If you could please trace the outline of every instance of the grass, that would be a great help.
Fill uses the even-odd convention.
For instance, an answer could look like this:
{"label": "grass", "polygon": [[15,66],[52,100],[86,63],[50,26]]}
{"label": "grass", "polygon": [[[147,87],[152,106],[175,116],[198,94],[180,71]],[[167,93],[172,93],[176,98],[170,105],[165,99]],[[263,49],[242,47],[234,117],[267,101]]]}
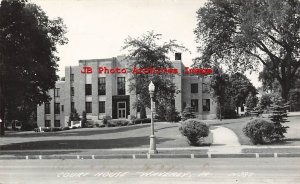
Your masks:
{"label": "grass", "polygon": [[238,119],[225,119],[221,121],[219,120],[204,120],[207,124],[214,127],[215,126],[222,126],[232,130],[237,136],[241,145],[251,145],[252,143],[250,139],[246,136],[244,134],[242,130],[243,128],[251,118],[242,118]]}
{"label": "grass", "polygon": [[[78,149],[102,149],[125,148],[149,148],[150,124],[144,124],[142,125],[138,125],[122,127],[88,128],[74,129],[65,131],[53,132],[14,132],[9,133],[4,137],[1,138],[0,143],[0,151],[9,150],[55,150]],[[157,138],[157,148],[190,147],[186,139],[179,131],[179,123],[166,123],[163,122],[159,123],[155,123],[155,134]],[[212,135],[210,135],[204,139],[203,145],[210,145],[212,142]]]}
{"label": "grass", "polygon": [[[252,118],[246,117],[248,118],[232,119],[228,119],[220,121],[221,120],[204,120],[206,123],[212,126],[222,126],[231,129],[237,136],[241,145],[254,145],[248,137],[244,135],[243,130],[243,129],[246,125]],[[287,129],[287,133],[285,134],[286,138],[282,141],[278,142],[274,142],[270,145],[281,145],[296,146],[300,146],[300,116],[295,116],[291,117],[287,117],[290,122],[288,122],[283,125],[291,127]],[[267,119],[269,118],[265,118],[263,119]]]}
{"label": "grass", "polygon": [[244,148],[246,149],[242,149],[242,153],[300,153],[300,148]]}

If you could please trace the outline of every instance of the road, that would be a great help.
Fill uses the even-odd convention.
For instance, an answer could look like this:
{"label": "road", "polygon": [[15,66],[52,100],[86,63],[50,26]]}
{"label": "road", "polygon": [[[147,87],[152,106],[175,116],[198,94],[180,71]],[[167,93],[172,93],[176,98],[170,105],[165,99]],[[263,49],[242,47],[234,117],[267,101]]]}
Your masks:
{"label": "road", "polygon": [[268,183],[272,184],[283,183],[288,183],[290,184],[299,183],[300,179],[300,158],[244,158],[240,159],[236,158],[216,159],[137,159],[120,160],[116,159],[108,160],[0,160],[0,184],[15,184],[19,183],[25,184],[27,183],[32,184],[36,183],[40,184],[47,183],[65,184],[74,183],[82,184],[89,183],[105,184],[116,183],[126,183],[135,184],[144,183],[148,184],[153,183],[212,183]]}

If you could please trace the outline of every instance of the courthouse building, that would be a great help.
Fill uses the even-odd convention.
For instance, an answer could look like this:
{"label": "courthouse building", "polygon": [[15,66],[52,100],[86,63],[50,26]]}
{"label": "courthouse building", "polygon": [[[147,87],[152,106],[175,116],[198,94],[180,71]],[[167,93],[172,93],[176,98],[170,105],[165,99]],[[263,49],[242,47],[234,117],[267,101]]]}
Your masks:
{"label": "courthouse building", "polygon": [[[49,91],[52,100],[37,107],[37,122],[39,127],[63,127],[68,126],[69,114],[76,109],[79,115],[86,111],[88,120],[100,123],[104,116],[109,116],[113,119],[128,119],[132,116],[139,117],[139,113],[133,105],[137,97],[135,93],[129,91],[130,77],[132,74],[129,69],[125,72],[111,73],[98,72],[99,67],[105,67],[109,69],[114,68],[129,68],[131,61],[122,56],[117,57],[102,59],[80,60],[78,66],[69,66],[65,68],[65,79],[56,83],[55,88]],[[192,106],[198,119],[212,119],[216,117],[216,104],[212,99],[210,95],[209,82],[209,77],[199,77],[199,75],[193,75],[185,74],[185,67],[182,62],[180,53],[176,53],[172,66],[178,70],[178,74],[174,75],[173,80],[177,88],[178,92],[175,97],[175,106],[177,111],[182,112],[186,106]],[[82,73],[85,66],[92,70],[89,72]],[[149,108],[146,113],[150,115]]]}

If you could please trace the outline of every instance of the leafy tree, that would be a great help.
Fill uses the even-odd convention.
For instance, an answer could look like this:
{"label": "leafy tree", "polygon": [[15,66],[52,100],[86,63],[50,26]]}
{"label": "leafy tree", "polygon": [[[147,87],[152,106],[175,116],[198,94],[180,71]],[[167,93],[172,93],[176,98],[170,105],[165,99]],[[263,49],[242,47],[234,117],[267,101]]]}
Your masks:
{"label": "leafy tree", "polygon": [[232,96],[230,96],[228,92],[229,91],[227,88],[225,97],[224,102],[224,104],[222,106],[218,105],[216,110],[217,112],[217,118],[221,119],[219,120],[226,119],[233,119],[237,118],[236,105],[235,107],[234,102]]}
{"label": "leafy tree", "polygon": [[230,85],[232,86],[230,89],[230,95],[232,96],[234,104],[236,107],[237,108],[243,106],[246,102],[246,100],[249,95],[254,96],[257,94],[257,90],[256,89],[248,78],[244,75],[240,73],[234,73],[234,74],[230,76]]}
{"label": "leafy tree", "polygon": [[[15,1],[2,0],[0,6],[0,92],[0,118],[7,121],[6,114],[10,114],[17,108],[26,111],[25,116],[27,117],[37,105],[49,100],[50,98],[46,91],[54,88],[57,78],[56,71],[58,66],[56,62],[60,59],[54,54],[57,52],[57,44],[63,44],[67,43],[67,39],[65,38],[66,28],[61,18],[50,20],[44,11],[38,6],[32,3],[28,3],[24,0],[13,0]],[[1,128],[1,134],[4,135],[3,122]]]}
{"label": "leafy tree", "polygon": [[228,97],[228,86],[230,85],[229,76],[228,74],[224,73],[223,73],[222,69],[218,68],[214,68],[214,73],[212,76],[210,85],[213,90],[212,93],[213,96],[216,100],[218,104],[218,115],[217,115],[222,121],[222,110],[226,103],[226,100],[228,100],[227,95]]}
{"label": "leafy tree", "polygon": [[295,74],[300,65],[300,46],[299,42],[300,38],[300,2],[297,0],[274,0],[270,1],[260,0],[252,1],[230,0],[209,0],[205,5],[197,11],[197,16],[198,22],[195,32],[197,41],[200,45],[199,50],[202,54],[197,61],[216,63],[222,63],[228,66],[231,71],[241,71],[257,69],[258,64],[262,64],[268,70],[270,75],[277,79],[281,86],[281,97],[287,101],[289,92],[295,79]]}
{"label": "leafy tree", "polygon": [[288,105],[282,98],[277,96],[278,97],[275,97],[272,105],[271,106],[272,111],[271,120],[272,122],[273,120],[275,128],[274,131],[273,138],[277,140],[279,140],[285,137],[284,135],[287,131],[288,126],[283,126],[282,124],[290,121],[287,120],[287,113],[286,111],[288,107]]}
{"label": "leafy tree", "polygon": [[[125,42],[123,49],[129,51],[128,58],[132,59],[131,68],[171,68],[173,67],[168,55],[170,52],[174,52],[177,49],[186,50],[186,48],[182,46],[177,44],[175,40],[171,40],[167,42],[162,43],[161,34],[156,34],[153,32],[149,32],[146,34],[142,35],[142,37],[134,38],[128,37]],[[176,89],[170,74],[133,74],[130,79],[129,92],[136,92],[137,96],[137,100],[134,106],[140,108],[141,112],[141,119],[146,117],[145,109],[146,107],[150,108],[150,97],[148,87],[151,80],[155,86],[154,98],[156,106],[156,109],[163,108],[162,110],[166,111],[165,107],[172,104],[172,99],[173,101]]]}
{"label": "leafy tree", "polygon": [[246,99],[246,101],[245,105],[247,108],[247,110],[248,112],[252,110],[256,107],[258,103],[258,99],[255,95],[251,94],[249,94]]}
{"label": "leafy tree", "polygon": [[[291,110],[297,110],[297,105],[300,106],[300,88],[295,88],[290,90],[289,101],[291,106]],[[300,110],[299,108],[298,106],[298,110]]]}
{"label": "leafy tree", "polygon": [[272,75],[269,70],[265,67],[262,68],[264,69],[260,72],[259,73],[259,81],[263,82],[262,83],[262,89],[265,91],[269,91],[271,93],[279,93],[281,90],[280,84],[277,79],[273,76]]}
{"label": "leafy tree", "polygon": [[265,110],[270,107],[273,102],[272,101],[272,95],[270,94],[263,94],[261,98],[259,103],[261,108],[264,110]]}

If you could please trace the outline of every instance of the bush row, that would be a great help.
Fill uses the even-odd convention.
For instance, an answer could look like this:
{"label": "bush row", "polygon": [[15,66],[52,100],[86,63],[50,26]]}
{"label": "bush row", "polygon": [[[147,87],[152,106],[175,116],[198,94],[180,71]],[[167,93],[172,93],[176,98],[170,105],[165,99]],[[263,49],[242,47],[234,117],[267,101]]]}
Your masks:
{"label": "bush row", "polygon": [[104,118],[103,121],[103,126],[101,126],[99,127],[104,127],[104,126],[109,127],[125,126],[139,124],[147,123],[151,123],[151,119],[150,118],[140,119],[126,120],[128,119],[116,119]]}

